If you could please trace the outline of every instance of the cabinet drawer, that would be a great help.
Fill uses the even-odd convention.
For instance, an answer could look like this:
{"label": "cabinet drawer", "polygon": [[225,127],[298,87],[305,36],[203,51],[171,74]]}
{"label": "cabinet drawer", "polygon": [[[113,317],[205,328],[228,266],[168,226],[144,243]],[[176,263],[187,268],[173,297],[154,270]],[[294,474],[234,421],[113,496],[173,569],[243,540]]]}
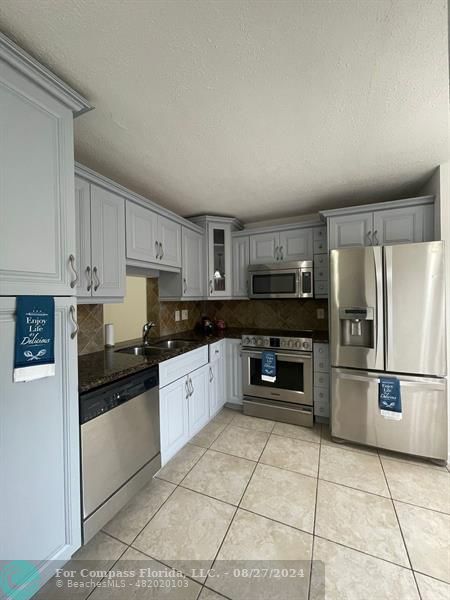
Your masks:
{"label": "cabinet drawer", "polygon": [[315,416],[319,416],[325,418],[329,418],[329,415],[330,409],[328,400],[322,401],[316,401],[315,399],[314,404],[314,414]]}
{"label": "cabinet drawer", "polygon": [[321,372],[317,371],[319,372],[314,372],[314,386],[318,386],[329,389],[329,374],[324,372]]}
{"label": "cabinet drawer", "polygon": [[327,251],[327,242],[325,238],[323,239],[315,239],[313,243],[313,248],[314,254],[319,254],[326,253]]}
{"label": "cabinet drawer", "polygon": [[316,343],[313,349],[314,367],[314,371],[323,372],[328,373],[329,369],[329,351],[328,344]]}
{"label": "cabinet drawer", "polygon": [[161,388],[208,363],[208,346],[206,345],[202,347],[160,363],[159,370],[160,388]]}
{"label": "cabinet drawer", "polygon": [[314,256],[314,280],[328,280],[328,254],[318,254]]}
{"label": "cabinet drawer", "polygon": [[219,341],[209,345],[209,362],[213,363],[222,358],[223,358],[224,352],[224,347],[223,340]]}
{"label": "cabinet drawer", "polygon": [[326,242],[327,236],[327,230],[326,226],[322,226],[324,227],[317,227],[313,228],[313,237],[314,241],[319,240],[325,240]]}
{"label": "cabinet drawer", "polygon": [[314,283],[315,296],[322,295],[328,295],[328,279],[324,280],[315,280]]}

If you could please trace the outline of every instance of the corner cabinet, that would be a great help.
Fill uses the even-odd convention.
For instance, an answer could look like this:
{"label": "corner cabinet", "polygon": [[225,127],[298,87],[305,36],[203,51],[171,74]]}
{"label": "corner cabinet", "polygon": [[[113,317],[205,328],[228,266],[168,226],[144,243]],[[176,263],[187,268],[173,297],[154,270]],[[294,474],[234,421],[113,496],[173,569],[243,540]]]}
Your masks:
{"label": "corner cabinet", "polygon": [[164,300],[178,299],[203,299],[205,294],[204,245],[204,234],[188,227],[181,226],[181,272],[174,273],[161,270],[159,278],[159,286],[160,298]]}
{"label": "corner cabinet", "polygon": [[97,302],[119,301],[125,294],[125,202],[123,198],[80,177],[76,177],[75,190],[77,256],[80,257],[76,266],[77,272],[77,297],[87,302],[92,298]]}
{"label": "corner cabinet", "polygon": [[421,197],[371,205],[367,205],[340,210],[322,211],[322,216],[327,217],[329,249],[376,245],[383,245],[422,242],[434,240],[434,200],[432,196]]}

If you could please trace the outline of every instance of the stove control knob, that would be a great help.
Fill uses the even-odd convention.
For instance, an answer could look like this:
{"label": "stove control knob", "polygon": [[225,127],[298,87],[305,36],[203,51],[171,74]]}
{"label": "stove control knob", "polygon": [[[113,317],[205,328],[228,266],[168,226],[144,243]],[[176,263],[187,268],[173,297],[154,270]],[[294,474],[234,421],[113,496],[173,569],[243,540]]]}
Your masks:
{"label": "stove control knob", "polygon": [[256,342],[258,346],[264,345],[263,344],[263,339],[261,338],[257,338],[257,342]]}
{"label": "stove control knob", "polygon": [[252,345],[256,345],[256,339],[254,336],[251,340]]}
{"label": "stove control knob", "polygon": [[249,345],[250,343],[250,339],[251,338],[247,337],[245,339],[244,337],[244,341],[243,339],[245,345]]}
{"label": "stove control knob", "polygon": [[294,344],[295,343],[291,340],[289,340],[288,345],[289,348],[292,348]]}
{"label": "stove control knob", "polygon": [[304,349],[309,349],[309,343],[306,341],[304,341],[303,344],[302,343]]}
{"label": "stove control knob", "polygon": [[301,344],[299,340],[298,339],[295,343],[295,347],[298,348],[300,348]]}

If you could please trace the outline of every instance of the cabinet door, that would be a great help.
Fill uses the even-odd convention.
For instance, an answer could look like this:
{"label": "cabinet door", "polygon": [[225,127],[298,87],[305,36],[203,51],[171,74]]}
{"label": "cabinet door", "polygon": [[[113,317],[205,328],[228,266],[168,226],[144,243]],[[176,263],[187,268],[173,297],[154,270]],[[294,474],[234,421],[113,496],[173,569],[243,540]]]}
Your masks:
{"label": "cabinet door", "polygon": [[373,212],[345,215],[330,218],[328,223],[329,239],[329,249],[365,246],[372,245],[373,217]]}
{"label": "cabinet door", "polygon": [[75,177],[75,202],[76,236],[76,266],[79,277],[76,290],[77,297],[91,297],[92,293],[92,277],[91,254],[91,214],[90,191],[90,183],[81,178]]}
{"label": "cabinet door", "polygon": [[248,276],[249,254],[249,236],[232,238],[232,279],[233,283],[232,290],[232,295],[235,297],[248,297]]}
{"label": "cabinet door", "polygon": [[181,226],[177,223],[165,217],[159,215],[158,219],[157,234],[157,241],[159,245],[159,262],[162,264],[175,267],[181,267]]}
{"label": "cabinet door", "polygon": [[232,292],[231,269],[231,226],[214,223],[208,223],[208,297],[224,297],[231,296]]}
{"label": "cabinet door", "polygon": [[[41,563],[59,560],[68,560],[81,544],[79,451],[78,385],[77,368],[77,340],[71,337],[74,327],[70,314],[71,298],[55,298],[55,376],[26,383],[13,383],[12,375],[15,331],[15,298],[0,298],[0,337],[3,351],[0,363],[0,468],[4,482],[0,496],[0,560],[18,560],[26,558]],[[75,319],[76,308],[74,304],[73,315]]]}
{"label": "cabinet door", "polygon": [[187,378],[184,377],[160,389],[160,427],[161,449],[161,460],[163,465],[171,458],[186,444],[189,439],[188,400]]}
{"label": "cabinet door", "polygon": [[299,228],[299,229],[283,231],[280,232],[280,249],[279,249],[281,260],[286,261],[312,260],[313,254],[313,234],[312,229],[306,228]]}
{"label": "cabinet door", "polygon": [[190,394],[188,400],[189,428],[189,438],[196,434],[209,420],[209,365],[207,364],[188,375],[188,385],[190,388]]}
{"label": "cabinet door", "polygon": [[69,287],[75,277],[70,265],[69,256],[75,254],[74,164],[73,149],[73,117],[71,111],[55,100],[41,88],[6,64],[0,61],[0,242],[0,295],[48,294],[66,296],[75,295],[75,288]]}
{"label": "cabinet door", "polygon": [[123,297],[125,293],[125,216],[124,199],[117,195],[91,184],[91,244],[93,284],[92,295],[102,297]]}
{"label": "cabinet door", "polygon": [[184,298],[193,297],[202,297],[204,294],[204,277],[205,273],[204,266],[204,240],[203,235],[184,227],[183,226],[182,231],[182,294]]}
{"label": "cabinet door", "polygon": [[270,233],[250,235],[250,264],[269,264],[275,262],[278,256],[279,240],[279,232],[274,232]]}
{"label": "cabinet door", "polygon": [[226,339],[226,364],[225,371],[226,375],[227,395],[225,401],[242,404],[243,393],[242,390],[242,373],[241,350],[241,341],[233,339]]}
{"label": "cabinet door", "polygon": [[158,215],[149,209],[127,200],[126,205],[126,254],[127,258],[140,261],[153,263],[157,262],[160,254],[157,239]]}
{"label": "cabinet door", "polygon": [[380,211],[374,212],[374,227],[373,238],[374,244],[385,245],[420,242],[429,241],[433,239],[433,230],[432,226],[433,216],[429,212],[433,213],[433,209],[431,205],[426,205]]}

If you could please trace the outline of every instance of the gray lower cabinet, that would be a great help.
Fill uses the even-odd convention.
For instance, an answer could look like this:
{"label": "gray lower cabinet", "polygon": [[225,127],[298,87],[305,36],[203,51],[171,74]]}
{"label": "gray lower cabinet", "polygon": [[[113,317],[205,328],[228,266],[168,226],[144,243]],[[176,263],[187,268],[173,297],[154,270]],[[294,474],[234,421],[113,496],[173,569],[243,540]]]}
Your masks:
{"label": "gray lower cabinet", "polygon": [[221,340],[209,346],[210,359],[209,366],[209,382],[210,418],[213,418],[221,409],[226,401],[225,378],[225,346],[226,340]]}
{"label": "gray lower cabinet", "polygon": [[226,386],[227,394],[226,401],[231,403],[242,404],[243,397],[242,378],[241,339],[225,339],[225,360]]}
{"label": "gray lower cabinet", "polygon": [[313,358],[314,370],[313,374],[314,380],[314,416],[319,418],[328,419],[330,415],[329,386],[330,371],[329,354],[329,347],[328,343],[313,343]]}
{"label": "gray lower cabinet", "polygon": [[76,304],[74,298],[55,298],[55,376],[25,383],[13,383],[12,375],[15,331],[15,298],[0,298],[0,337],[4,354],[0,364],[0,468],[3,483],[0,498],[0,560],[21,560],[25,558],[38,562],[42,568],[41,581],[45,581],[56,567],[55,560],[66,561],[81,545],[80,504],[79,439],[77,356],[77,340],[71,336],[75,328]]}
{"label": "gray lower cabinet", "polygon": [[98,302],[112,300],[120,300],[125,294],[125,207],[123,198],[78,176],[75,183],[76,230],[77,254],[79,258],[77,265],[77,296],[85,302],[94,299]]}
{"label": "gray lower cabinet", "polygon": [[241,236],[232,239],[232,293],[233,297],[248,298],[248,277],[249,255],[249,236]]}

